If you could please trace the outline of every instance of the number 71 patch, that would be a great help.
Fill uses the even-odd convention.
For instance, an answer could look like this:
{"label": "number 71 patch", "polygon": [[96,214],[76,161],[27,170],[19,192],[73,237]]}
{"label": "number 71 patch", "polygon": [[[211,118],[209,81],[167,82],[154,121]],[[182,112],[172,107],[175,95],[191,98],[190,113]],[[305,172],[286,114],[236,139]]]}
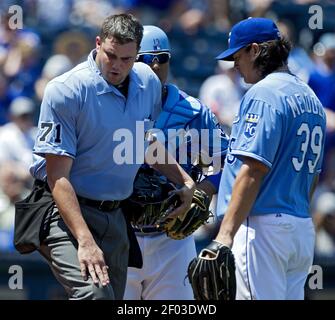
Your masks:
{"label": "number 71 patch", "polygon": [[[41,122],[40,127],[41,135],[40,133],[39,141],[43,141],[42,142],[47,140],[49,135],[52,134],[54,135],[54,142],[57,143],[61,143],[61,126],[60,124],[56,124],[52,122]],[[52,131],[55,129],[55,132]]]}

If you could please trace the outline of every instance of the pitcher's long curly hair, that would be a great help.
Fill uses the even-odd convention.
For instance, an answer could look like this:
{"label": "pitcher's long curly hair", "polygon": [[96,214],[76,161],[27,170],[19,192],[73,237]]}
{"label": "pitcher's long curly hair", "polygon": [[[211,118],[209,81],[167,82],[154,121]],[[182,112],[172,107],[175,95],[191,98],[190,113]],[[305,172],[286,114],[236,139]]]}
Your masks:
{"label": "pitcher's long curly hair", "polygon": [[[282,39],[267,41],[268,42],[259,43],[260,50],[259,54],[254,63],[255,68],[257,68],[260,72],[263,77],[271,73],[281,67],[287,65],[288,57],[292,46],[290,42],[285,38],[280,38]],[[251,44],[246,47],[246,51],[250,51],[251,47]]]}

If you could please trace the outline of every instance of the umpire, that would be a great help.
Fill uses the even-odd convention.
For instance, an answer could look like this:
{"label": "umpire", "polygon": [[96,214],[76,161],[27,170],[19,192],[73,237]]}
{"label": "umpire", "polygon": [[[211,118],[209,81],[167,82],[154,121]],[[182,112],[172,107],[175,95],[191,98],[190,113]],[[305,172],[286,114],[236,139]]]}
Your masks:
{"label": "umpire", "polygon": [[[128,262],[129,245],[139,248],[137,242],[130,243],[128,238],[133,236],[120,208],[120,202],[132,193],[133,181],[140,164],[121,163],[114,156],[118,146],[113,138],[117,130],[128,130],[135,136],[137,120],[150,125],[161,105],[161,85],[159,80],[147,65],[142,64],[134,65],[143,33],[143,27],[132,15],[122,14],[108,17],[103,23],[100,34],[96,38],[96,47],[89,55],[87,61],[80,64],[68,72],[52,80],[47,86],[42,103],[37,136],[34,151],[38,158],[31,168],[32,175],[36,178],[35,187],[31,195],[22,202],[17,204],[16,229],[16,240],[20,238],[24,243],[24,236],[19,231],[26,232],[32,225],[20,229],[19,213],[26,209],[27,213],[43,217],[41,231],[45,233],[41,246],[35,245],[48,262],[55,276],[67,291],[70,299],[123,299]],[[176,214],[183,214],[189,207],[195,186],[192,180],[169,155],[165,154],[169,165],[162,164],[153,166],[184,187],[178,192],[183,203],[177,210]],[[140,252],[134,251],[140,256],[136,261],[129,261],[130,265],[142,267]]]}

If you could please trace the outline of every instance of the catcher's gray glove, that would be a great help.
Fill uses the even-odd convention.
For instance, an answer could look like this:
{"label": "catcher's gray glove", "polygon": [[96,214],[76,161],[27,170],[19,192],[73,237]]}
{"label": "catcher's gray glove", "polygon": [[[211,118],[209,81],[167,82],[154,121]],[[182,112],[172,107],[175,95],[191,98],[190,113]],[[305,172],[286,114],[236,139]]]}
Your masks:
{"label": "catcher's gray glove", "polygon": [[165,223],[163,225],[164,230],[166,231],[167,235],[173,239],[178,240],[182,239],[188,236],[198,229],[202,225],[207,222],[210,215],[209,207],[210,205],[210,200],[206,193],[200,189],[196,189],[193,195],[191,207],[189,211],[188,210],[182,219],[178,216],[174,218],[167,218]]}
{"label": "catcher's gray glove", "polygon": [[198,257],[193,259],[188,266],[188,277],[192,287],[195,300],[235,300],[236,291],[235,262],[233,254],[229,248],[213,240],[211,244],[201,251]]}

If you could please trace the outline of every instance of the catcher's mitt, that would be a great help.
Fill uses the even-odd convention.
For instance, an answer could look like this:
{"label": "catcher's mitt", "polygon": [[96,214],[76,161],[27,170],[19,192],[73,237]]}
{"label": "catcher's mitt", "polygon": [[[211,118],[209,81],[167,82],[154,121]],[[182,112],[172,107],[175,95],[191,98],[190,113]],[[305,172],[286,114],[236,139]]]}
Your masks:
{"label": "catcher's mitt", "polygon": [[198,257],[193,259],[188,266],[188,277],[192,287],[195,300],[235,300],[236,291],[235,262],[233,254],[229,248],[213,240],[211,244],[201,251]]}
{"label": "catcher's mitt", "polygon": [[210,200],[206,193],[200,189],[196,189],[194,193],[190,210],[185,214],[182,220],[179,216],[171,219],[169,217],[163,225],[164,230],[166,231],[167,235],[173,239],[178,240],[182,239],[188,236],[198,229],[202,225],[206,223],[210,215],[209,207],[210,205]]}
{"label": "catcher's mitt", "polygon": [[140,229],[147,226],[153,226],[160,227],[165,222],[166,218],[171,211],[180,205],[180,200],[178,195],[174,194],[169,194],[171,191],[176,190],[176,187],[162,176],[155,174],[152,169],[141,169],[135,178],[133,191],[132,195],[127,199],[123,201],[122,206],[124,212],[134,227]]}

